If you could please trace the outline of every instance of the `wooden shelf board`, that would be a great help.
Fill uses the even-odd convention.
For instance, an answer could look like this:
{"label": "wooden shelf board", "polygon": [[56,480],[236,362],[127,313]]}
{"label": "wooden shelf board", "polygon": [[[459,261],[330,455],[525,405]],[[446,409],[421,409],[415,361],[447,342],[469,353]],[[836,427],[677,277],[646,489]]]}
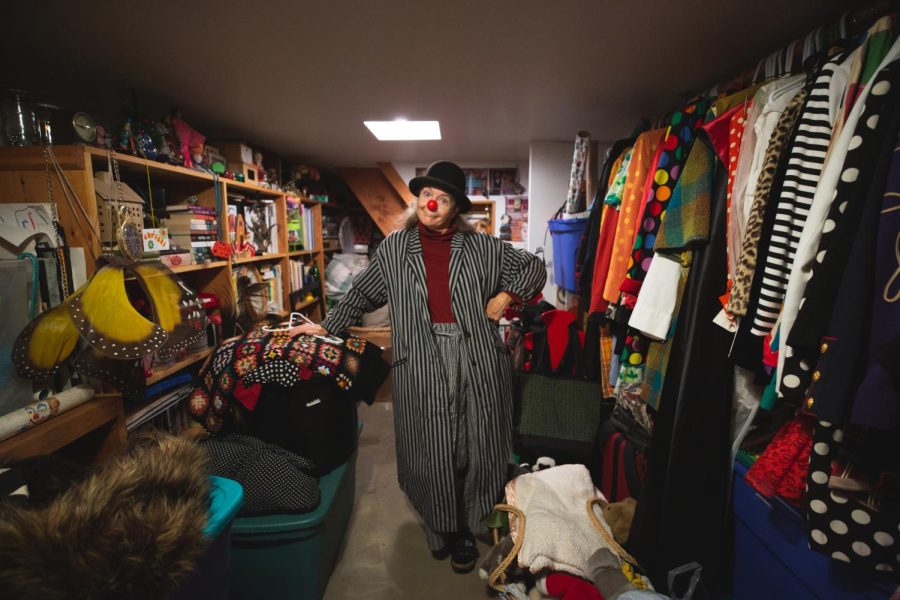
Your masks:
{"label": "wooden shelf board", "polygon": [[151,385],[191,365],[203,360],[213,352],[214,348],[206,348],[204,350],[190,354],[181,360],[173,364],[154,370],[153,374],[147,378],[147,385]]}
{"label": "wooden shelf board", "polygon": [[257,256],[237,258],[233,259],[233,262],[237,264],[251,263],[253,262],[268,261],[277,260],[285,257],[285,253],[278,253],[276,254],[266,254]]}
{"label": "wooden shelf board", "polygon": [[262,187],[254,183],[242,182],[229,179],[221,179],[226,184],[226,188],[232,188],[246,191],[250,191],[274,197],[282,196],[285,195],[283,191]]}
{"label": "wooden shelf board", "polygon": [[[134,167],[140,167],[141,170],[146,170],[148,166],[152,175],[162,173],[211,182],[213,181],[213,176],[205,172],[145,159],[122,153],[117,151],[116,156],[119,165],[127,170],[135,170]],[[106,170],[107,150],[85,145],[85,149],[101,167],[97,170]]]}
{"label": "wooden shelf board", "polygon": [[213,261],[211,262],[196,264],[185,265],[174,267],[170,267],[171,270],[176,273],[181,273],[195,271],[221,268],[227,266],[228,262],[226,261]]}
{"label": "wooden shelf board", "polygon": [[321,300],[317,297],[313,298],[313,299],[301,302],[294,307],[294,312],[299,311],[314,305],[318,303]]}
{"label": "wooden shelf board", "polygon": [[292,257],[303,256],[311,256],[319,253],[321,250],[303,250],[299,251],[292,251],[287,254]]}
{"label": "wooden shelf board", "polygon": [[33,456],[52,453],[106,424],[116,420],[122,413],[122,405],[119,397],[96,397],[31,428],[0,442],[0,459],[10,462]]}

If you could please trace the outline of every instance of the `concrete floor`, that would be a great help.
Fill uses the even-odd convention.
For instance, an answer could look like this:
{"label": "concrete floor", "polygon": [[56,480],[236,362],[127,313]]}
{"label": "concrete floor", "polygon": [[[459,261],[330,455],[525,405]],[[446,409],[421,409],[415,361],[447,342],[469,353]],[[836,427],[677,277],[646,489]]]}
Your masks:
{"label": "concrete floor", "polygon": [[[452,600],[487,597],[486,583],[478,577],[477,570],[465,575],[458,575],[452,571],[449,560],[437,561],[432,558],[425,541],[423,525],[397,483],[392,406],[391,402],[377,402],[371,406],[359,405],[359,415],[364,424],[360,440],[356,477],[356,497],[345,543],[324,596],[324,600],[421,600]],[[479,549],[483,557],[487,547],[479,542]]]}

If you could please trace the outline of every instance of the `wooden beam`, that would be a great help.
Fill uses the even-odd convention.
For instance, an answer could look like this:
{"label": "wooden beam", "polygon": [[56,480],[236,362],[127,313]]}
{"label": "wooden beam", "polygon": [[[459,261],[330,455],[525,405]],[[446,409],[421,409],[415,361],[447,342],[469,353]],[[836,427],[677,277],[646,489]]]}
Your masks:
{"label": "wooden beam", "polygon": [[339,174],[344,178],[347,184],[384,235],[388,234],[401,226],[406,204],[395,189],[379,169],[371,168],[343,168],[338,170]]}
{"label": "wooden beam", "polygon": [[407,184],[402,178],[391,163],[376,163],[379,169],[406,205],[407,205],[415,199],[415,196],[411,193]]}
{"label": "wooden beam", "polygon": [[[4,170],[30,170],[45,171],[44,148],[40,146],[32,146],[28,147],[0,147],[0,162]],[[73,145],[75,146],[53,146],[53,152],[63,170],[79,170],[84,169],[84,146]]]}

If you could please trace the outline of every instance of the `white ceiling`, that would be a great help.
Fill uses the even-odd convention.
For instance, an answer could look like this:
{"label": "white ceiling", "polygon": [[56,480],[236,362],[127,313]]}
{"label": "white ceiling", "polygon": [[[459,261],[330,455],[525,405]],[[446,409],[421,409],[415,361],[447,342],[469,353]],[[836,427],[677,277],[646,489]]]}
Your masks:
{"label": "white ceiling", "polygon": [[[186,120],[211,137],[241,137],[294,158],[329,166],[371,166],[378,161],[426,163],[439,157],[463,161],[526,160],[530,141],[573,141],[576,131],[586,128],[595,140],[608,141],[629,133],[641,117],[654,117],[677,106],[684,96],[739,73],[766,54],[860,3],[847,0],[636,0],[494,0],[268,1],[32,1],[4,2],[0,81],[5,87],[26,87],[51,100],[98,113],[117,107],[131,86],[139,90],[142,107],[180,105]],[[361,122],[399,117],[440,120],[444,139],[436,142],[377,142]]]}

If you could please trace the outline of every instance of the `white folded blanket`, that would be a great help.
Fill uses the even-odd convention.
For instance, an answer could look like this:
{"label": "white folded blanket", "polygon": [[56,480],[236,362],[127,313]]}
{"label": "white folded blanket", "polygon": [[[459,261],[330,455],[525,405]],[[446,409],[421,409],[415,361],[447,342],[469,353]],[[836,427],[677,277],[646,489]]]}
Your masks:
{"label": "white folded blanket", "polygon": [[[565,572],[581,577],[587,577],[586,566],[589,558],[600,548],[609,548],[608,543],[592,523],[588,514],[587,503],[591,498],[603,496],[595,488],[586,467],[582,465],[564,465],[520,476],[507,484],[506,489],[507,502],[522,511],[525,516],[524,538],[518,557],[519,564],[533,573],[546,569]],[[515,515],[510,515],[510,530],[515,542],[523,534],[521,525]],[[612,537],[611,532],[603,519],[599,506],[594,506],[595,514]]]}

